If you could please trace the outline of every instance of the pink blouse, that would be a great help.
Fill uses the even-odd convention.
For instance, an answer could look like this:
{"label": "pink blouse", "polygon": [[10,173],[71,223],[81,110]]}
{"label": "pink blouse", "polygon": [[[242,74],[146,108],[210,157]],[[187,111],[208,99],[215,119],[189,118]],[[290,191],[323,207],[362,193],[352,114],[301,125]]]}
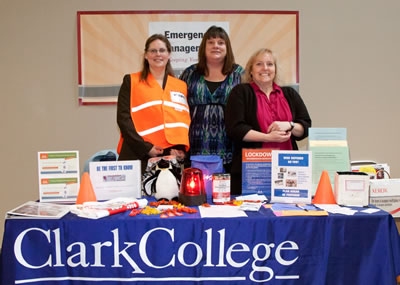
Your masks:
{"label": "pink blouse", "polygon": [[[255,92],[257,99],[257,116],[258,122],[263,133],[267,133],[269,125],[275,121],[289,121],[289,122],[293,120],[289,105],[286,99],[283,94],[283,92],[279,86],[273,83],[273,90],[270,94],[269,99],[266,95],[258,86],[258,85],[253,82],[252,81],[251,85]],[[263,143],[262,147],[270,149],[289,150],[293,150],[290,138],[285,142],[280,143],[278,142],[273,142]]]}

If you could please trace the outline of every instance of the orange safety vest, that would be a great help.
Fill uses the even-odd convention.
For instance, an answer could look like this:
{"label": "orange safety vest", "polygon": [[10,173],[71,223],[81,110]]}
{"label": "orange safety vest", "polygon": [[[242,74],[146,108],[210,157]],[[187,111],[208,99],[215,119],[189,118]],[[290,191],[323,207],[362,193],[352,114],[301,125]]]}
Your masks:
{"label": "orange safety vest", "polygon": [[[190,117],[189,108],[187,102],[187,87],[185,82],[171,76],[168,76],[166,85],[164,91],[150,72],[147,79],[148,83],[144,82],[140,82],[140,72],[131,74],[131,100],[130,104],[131,110],[131,117],[137,132],[144,140],[149,142],[164,149],[176,145],[185,145],[186,151],[189,151],[189,139],[188,134],[190,122]],[[120,153],[123,140],[122,135],[118,147],[118,153]]]}

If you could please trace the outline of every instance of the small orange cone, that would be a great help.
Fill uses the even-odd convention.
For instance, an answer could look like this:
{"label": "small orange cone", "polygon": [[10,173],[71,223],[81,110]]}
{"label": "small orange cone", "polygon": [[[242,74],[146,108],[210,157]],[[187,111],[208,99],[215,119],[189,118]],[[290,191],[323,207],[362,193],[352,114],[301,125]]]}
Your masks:
{"label": "small orange cone", "polygon": [[90,177],[88,172],[84,172],[82,176],[79,192],[76,202],[76,204],[82,204],[85,202],[95,202],[97,201]]}
{"label": "small orange cone", "polygon": [[312,199],[312,204],[337,204],[335,200],[331,184],[328,173],[325,169],[324,172],[323,170],[321,176],[313,201]]}

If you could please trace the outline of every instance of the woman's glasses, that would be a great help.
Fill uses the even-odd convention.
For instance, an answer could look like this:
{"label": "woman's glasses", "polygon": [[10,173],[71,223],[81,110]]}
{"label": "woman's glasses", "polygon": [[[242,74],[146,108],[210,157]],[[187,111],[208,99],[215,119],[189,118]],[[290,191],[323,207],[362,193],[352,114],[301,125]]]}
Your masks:
{"label": "woman's glasses", "polygon": [[162,48],[158,49],[151,49],[147,50],[150,54],[154,55],[158,53],[163,54],[164,54],[168,51],[166,50],[168,49]]}

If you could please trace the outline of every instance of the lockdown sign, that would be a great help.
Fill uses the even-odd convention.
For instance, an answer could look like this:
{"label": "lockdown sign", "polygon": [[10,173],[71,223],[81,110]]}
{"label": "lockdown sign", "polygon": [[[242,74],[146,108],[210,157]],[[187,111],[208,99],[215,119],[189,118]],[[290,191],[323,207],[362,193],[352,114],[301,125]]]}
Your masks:
{"label": "lockdown sign", "polygon": [[242,149],[242,193],[243,195],[256,193],[263,194],[269,198],[271,198],[271,166],[272,150],[268,149]]}

